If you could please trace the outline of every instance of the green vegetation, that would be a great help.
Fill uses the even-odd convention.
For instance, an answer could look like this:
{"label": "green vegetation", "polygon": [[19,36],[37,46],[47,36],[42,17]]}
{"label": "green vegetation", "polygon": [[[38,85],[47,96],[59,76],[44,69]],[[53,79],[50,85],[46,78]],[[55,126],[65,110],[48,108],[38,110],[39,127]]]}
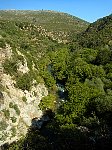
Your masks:
{"label": "green vegetation", "polygon": [[0,38],[0,48],[5,48],[6,45],[4,39]]}
{"label": "green vegetation", "polygon": [[9,104],[10,109],[11,108],[13,108],[13,103],[11,101]]}
{"label": "green vegetation", "polygon": [[17,63],[13,61],[9,60],[5,60],[4,64],[3,65],[5,72],[6,73],[12,75],[14,75],[17,71]]}
{"label": "green vegetation", "polygon": [[20,116],[20,111],[17,105],[18,104],[13,104],[11,101],[9,104],[9,107],[15,109],[15,110],[18,116],[19,114]]}
{"label": "green vegetation", "polygon": [[79,35],[78,38],[79,43],[84,47],[94,48],[98,47],[96,48],[101,47],[107,45],[111,45],[112,47],[111,42],[112,44],[111,40],[112,41],[111,37],[112,33],[111,27],[112,21],[112,14],[110,15],[98,20],[95,22],[89,25],[85,32]]}
{"label": "green vegetation", "polygon": [[[69,15],[65,13],[63,13],[52,11],[17,11],[19,10],[11,11],[5,11],[1,10],[0,12],[0,16],[2,20],[5,20],[20,21],[20,23],[16,23],[17,26],[22,29],[26,29],[27,31],[27,27],[28,23],[34,24],[39,27],[44,29],[43,31],[44,33],[44,30],[50,32],[47,36],[52,39],[52,35],[57,41],[57,39],[64,40],[70,40],[70,37],[71,39],[73,32],[75,35],[81,32],[86,29],[89,24],[89,23],[76,17]],[[26,22],[24,27],[24,23],[23,25],[24,19]],[[35,34],[33,30],[32,33],[33,34]]]}
{"label": "green vegetation", "polygon": [[47,96],[42,98],[42,99],[39,106],[40,106],[40,107],[43,111],[47,109],[55,110],[55,108],[56,96],[52,94],[50,94]]}
{"label": "green vegetation", "polygon": [[[10,11],[6,12],[2,11],[1,13],[2,19],[0,25],[0,30],[2,34],[5,32],[4,39],[6,43],[10,44],[13,49],[13,59],[4,61],[4,69],[8,74],[12,75],[16,81],[15,86],[23,90],[28,90],[30,91],[35,79],[37,85],[40,81],[45,83],[49,91],[48,96],[42,98],[39,106],[44,111],[47,109],[51,109],[55,113],[55,117],[40,130],[30,129],[25,139],[9,146],[9,150],[18,149],[23,150],[27,144],[29,149],[47,149],[56,150],[65,149],[67,150],[76,148],[77,149],[91,149],[92,144],[93,149],[100,148],[104,144],[110,148],[112,144],[111,140],[112,136],[111,132],[112,128],[112,122],[110,118],[112,118],[112,52],[111,31],[112,17],[111,15],[103,18],[89,25],[87,29],[86,29],[87,25],[85,22],[79,21],[76,28],[73,22],[74,28],[68,24],[64,29],[64,15],[68,18],[74,19],[67,15],[58,13],[41,11],[39,12],[34,12],[26,11],[25,13],[17,11]],[[48,35],[47,30],[55,30],[58,35],[60,25],[60,31],[72,33],[70,38],[72,38],[66,45],[64,42],[60,44],[58,43],[59,39]],[[24,64],[24,57],[28,64],[29,72],[23,73],[17,71],[17,61],[22,61],[22,64]],[[16,104],[10,103],[8,107],[14,108],[17,114],[20,114],[19,108]],[[63,103],[59,92],[58,85],[62,85],[65,89],[61,91],[64,96]],[[53,23],[51,17],[53,17],[54,24],[50,24],[47,15],[51,18],[50,22]],[[24,23],[23,17],[30,15]],[[25,56],[20,58],[20,55],[16,52],[18,51]],[[38,25],[42,25],[42,27],[37,26],[37,15],[39,20]],[[85,24],[80,30],[82,23]],[[46,18],[44,23],[40,22],[45,19]],[[25,96],[22,101],[26,101]],[[62,22],[58,19],[62,18]],[[10,21],[7,16],[7,15],[9,15]],[[59,25],[56,25],[59,20]],[[79,30],[76,33],[75,30]]]}
{"label": "green vegetation", "polygon": [[16,123],[17,118],[13,116],[12,118],[11,116],[12,123]]}
{"label": "green vegetation", "polygon": [[2,110],[6,119],[9,119],[10,117],[10,113],[8,109],[4,109]]}
{"label": "green vegetation", "polygon": [[11,128],[12,134],[12,136],[13,138],[16,134],[16,128],[14,127]]}
{"label": "green vegetation", "polygon": [[0,121],[0,131],[5,130],[7,127],[8,126],[5,120],[1,120],[3,121]]}
{"label": "green vegetation", "polygon": [[14,103],[13,107],[15,110],[18,116],[19,114],[20,116],[20,111],[16,103],[15,105]]}
{"label": "green vegetation", "polygon": [[25,102],[27,102],[27,98],[24,96],[23,95],[22,100]]}
{"label": "green vegetation", "polygon": [[8,134],[3,132],[1,137],[0,138],[1,141],[5,141],[7,138]]}
{"label": "green vegetation", "polygon": [[18,77],[17,76],[16,83],[16,87],[17,87],[23,90],[30,90],[30,88],[32,84],[32,80],[30,74],[26,74],[28,73],[21,75]]}

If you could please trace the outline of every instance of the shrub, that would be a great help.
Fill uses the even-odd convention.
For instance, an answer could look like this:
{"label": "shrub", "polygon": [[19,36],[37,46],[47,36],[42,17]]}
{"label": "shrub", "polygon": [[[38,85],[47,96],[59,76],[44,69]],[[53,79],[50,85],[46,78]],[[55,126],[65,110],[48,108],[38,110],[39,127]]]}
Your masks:
{"label": "shrub", "polygon": [[16,128],[14,127],[11,128],[12,134],[12,136],[13,138],[16,134]]}
{"label": "shrub", "polygon": [[12,118],[11,116],[12,123],[15,123],[17,119],[17,118],[13,116]]}
{"label": "shrub", "polygon": [[47,96],[43,97],[39,105],[42,110],[50,109],[53,110],[55,109],[55,102],[56,98],[55,95],[51,94],[50,94]]}
{"label": "shrub", "polygon": [[10,115],[10,114],[9,110],[5,109],[1,110],[4,112],[4,117],[5,115],[6,119],[9,119]]}
{"label": "shrub", "polygon": [[14,103],[10,102],[9,107],[15,109],[15,110],[18,116],[19,114],[20,116],[20,111],[17,105],[18,104],[12,104]]}
{"label": "shrub", "polygon": [[15,110],[18,116],[19,114],[20,116],[20,111],[16,103],[15,105],[14,103],[13,107]]}
{"label": "shrub", "polygon": [[23,95],[22,100],[25,102],[27,102],[27,98],[24,96]]}
{"label": "shrub", "polygon": [[16,87],[17,87],[23,90],[28,90],[29,91],[32,84],[32,76],[31,78],[30,74],[27,73],[19,76],[18,77],[16,80]]}
{"label": "shrub", "polygon": [[13,108],[13,103],[11,101],[9,104],[10,109],[11,108]]}
{"label": "shrub", "polygon": [[2,136],[0,137],[0,141],[5,141],[7,138],[8,134],[6,132],[2,132]]}
{"label": "shrub", "polygon": [[1,121],[0,122],[0,131],[5,130],[7,128],[8,124],[3,120]]}
{"label": "shrub", "polygon": [[7,74],[14,75],[17,71],[17,65],[15,61],[13,60],[7,60],[9,59],[5,60],[4,64],[3,65],[4,69]]}

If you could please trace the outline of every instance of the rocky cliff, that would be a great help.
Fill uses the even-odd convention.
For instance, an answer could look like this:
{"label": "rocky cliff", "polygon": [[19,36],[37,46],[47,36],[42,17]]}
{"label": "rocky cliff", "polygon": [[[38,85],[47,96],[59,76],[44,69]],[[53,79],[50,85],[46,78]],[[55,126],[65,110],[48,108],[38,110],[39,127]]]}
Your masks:
{"label": "rocky cliff", "polygon": [[[42,112],[39,108],[39,103],[42,98],[43,97],[48,95],[48,91],[44,84],[45,83],[37,83],[36,80],[33,79],[32,84],[29,90],[23,90],[15,86],[16,82],[16,81],[13,75],[12,76],[4,71],[4,67],[3,65],[6,60],[11,60],[13,54],[10,45],[6,44],[7,45],[3,48],[0,48],[0,81],[1,79],[0,88],[0,145],[5,144],[3,143],[9,142],[9,143],[18,139],[26,134],[27,132],[28,127],[31,125],[31,120],[36,117],[38,118],[42,116]],[[22,63],[21,61],[17,62],[17,72],[22,73],[20,74],[25,74],[29,72],[29,69],[27,65],[27,61],[24,56],[25,55],[21,54],[18,50],[18,55],[20,56],[22,55],[24,59],[24,60]]]}

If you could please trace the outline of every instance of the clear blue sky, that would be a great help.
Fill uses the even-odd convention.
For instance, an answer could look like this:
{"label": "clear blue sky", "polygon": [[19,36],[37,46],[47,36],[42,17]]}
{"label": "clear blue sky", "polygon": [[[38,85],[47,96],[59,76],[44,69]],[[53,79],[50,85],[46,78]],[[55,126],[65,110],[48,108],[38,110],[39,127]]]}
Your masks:
{"label": "clear blue sky", "polygon": [[97,19],[108,15],[112,13],[112,0],[0,0],[0,9],[4,10],[5,9],[9,9],[30,10],[42,10],[40,9],[47,10],[54,10],[62,12],[65,12],[73,15],[83,19],[87,21],[92,22],[96,21]]}

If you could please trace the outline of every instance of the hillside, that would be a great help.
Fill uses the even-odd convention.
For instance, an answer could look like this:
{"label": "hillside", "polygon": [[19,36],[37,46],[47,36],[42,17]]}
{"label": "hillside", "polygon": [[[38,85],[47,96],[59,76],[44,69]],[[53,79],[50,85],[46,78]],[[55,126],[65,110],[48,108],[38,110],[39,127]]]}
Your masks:
{"label": "hillside", "polygon": [[0,145],[4,143],[13,141],[25,135],[27,131],[27,127],[31,125],[31,121],[33,117],[40,117],[42,114],[42,112],[38,106],[42,97],[46,96],[48,95],[48,91],[46,87],[42,78],[38,73],[40,72],[38,70],[39,66],[38,60],[45,52],[46,48],[46,43],[50,43],[48,44],[47,45],[47,49],[51,43],[51,46],[53,42],[43,35],[42,34],[43,30],[42,29],[30,24],[10,21],[0,21],[0,81],[1,79],[0,86],[0,109],[1,113],[0,124]]}
{"label": "hillside", "polygon": [[[31,125],[31,120],[36,117],[38,118],[42,116],[42,111],[38,106],[42,98],[50,94],[50,97],[56,99],[55,96],[52,96],[52,91],[54,88],[56,93],[56,89],[55,80],[51,76],[46,69],[47,66],[50,62],[47,53],[51,51],[57,51],[55,50],[65,46],[63,44],[67,42],[70,38],[68,39],[69,35],[72,31],[76,34],[82,31],[87,27],[88,23],[75,17],[71,16],[67,14],[49,11],[0,11],[0,74],[0,81],[1,79],[0,88],[0,109],[1,113],[0,124],[0,145],[4,143],[13,141],[25,135],[29,126]],[[50,91],[48,94],[48,90]],[[53,103],[50,104],[54,105]]]}
{"label": "hillside", "polygon": [[94,48],[100,47],[106,45],[112,45],[112,14],[110,15],[100,19],[93,23],[89,25],[87,29],[85,30],[87,31],[85,31],[78,36],[78,38],[79,44],[83,46],[83,47]]}
{"label": "hillside", "polygon": [[[90,150],[92,146],[93,150],[100,149],[106,149],[111,150],[112,144],[111,140],[112,138],[112,113],[112,55],[111,30],[111,15],[100,19],[87,27],[87,23],[75,17],[63,13],[48,11],[1,11],[0,28],[0,81],[1,79],[0,88],[0,141],[1,149],[6,150],[24,150],[22,149],[36,150],[40,149],[43,150],[47,149],[52,150],[71,150],[75,148],[81,150],[85,149]],[[59,36],[60,32],[68,35],[69,32],[71,37],[67,36]],[[32,20],[33,15],[39,16]],[[71,22],[67,21],[72,18]],[[70,22],[65,25],[66,21]],[[25,15],[27,19],[24,20]],[[55,32],[58,34],[55,36]],[[51,32],[54,34],[49,34]]]}
{"label": "hillside", "polygon": [[50,37],[54,37],[54,39],[57,39],[62,40],[62,39],[66,41],[69,39],[70,41],[70,37],[74,34],[76,35],[76,34],[81,32],[85,30],[89,24],[89,23],[83,20],[65,13],[58,12],[52,11],[20,11],[12,10],[2,11],[1,9],[0,14],[0,19],[3,20],[17,21],[24,22],[24,21],[27,22],[34,24],[38,26],[40,26],[46,30],[47,30],[48,34]]}

